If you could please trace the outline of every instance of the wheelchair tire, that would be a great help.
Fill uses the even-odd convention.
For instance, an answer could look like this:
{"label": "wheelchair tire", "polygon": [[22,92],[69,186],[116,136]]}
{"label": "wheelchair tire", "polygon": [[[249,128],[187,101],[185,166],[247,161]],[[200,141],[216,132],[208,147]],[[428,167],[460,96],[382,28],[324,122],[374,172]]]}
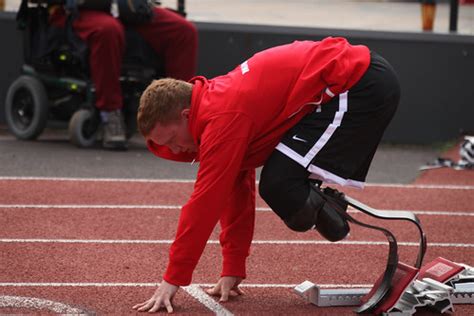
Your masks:
{"label": "wheelchair tire", "polygon": [[68,130],[71,143],[81,148],[85,148],[90,147],[94,145],[97,139],[100,124],[100,120],[99,116],[97,112],[93,110],[84,109],[80,109],[73,114],[70,121]]}
{"label": "wheelchair tire", "polygon": [[5,111],[6,121],[9,129],[18,139],[25,140],[32,140],[37,138],[43,131],[47,123],[49,112],[49,102],[45,88],[41,81],[34,77],[26,75],[22,75],[13,82],[10,86],[7,93],[5,105]]}

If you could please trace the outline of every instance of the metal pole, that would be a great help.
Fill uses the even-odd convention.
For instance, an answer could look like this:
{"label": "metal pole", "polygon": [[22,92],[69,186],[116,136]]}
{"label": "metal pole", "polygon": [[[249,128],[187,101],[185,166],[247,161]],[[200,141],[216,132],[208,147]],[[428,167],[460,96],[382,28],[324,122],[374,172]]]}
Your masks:
{"label": "metal pole", "polygon": [[178,0],[177,2],[178,6],[177,7],[177,11],[183,15],[187,14],[185,12],[185,0]]}
{"label": "metal pole", "polygon": [[449,31],[452,32],[457,32],[458,13],[459,9],[459,4],[458,0],[450,0],[450,16]]}

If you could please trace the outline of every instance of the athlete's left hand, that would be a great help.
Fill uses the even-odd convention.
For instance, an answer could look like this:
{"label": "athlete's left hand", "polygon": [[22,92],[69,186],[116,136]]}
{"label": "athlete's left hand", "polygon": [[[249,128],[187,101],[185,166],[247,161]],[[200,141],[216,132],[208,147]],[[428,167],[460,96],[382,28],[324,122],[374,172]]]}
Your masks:
{"label": "athlete's left hand", "polygon": [[212,288],[205,291],[210,295],[215,296],[220,296],[220,302],[225,302],[228,300],[229,296],[233,297],[238,296],[245,293],[238,287],[243,279],[241,277],[225,276],[220,278],[218,283]]}

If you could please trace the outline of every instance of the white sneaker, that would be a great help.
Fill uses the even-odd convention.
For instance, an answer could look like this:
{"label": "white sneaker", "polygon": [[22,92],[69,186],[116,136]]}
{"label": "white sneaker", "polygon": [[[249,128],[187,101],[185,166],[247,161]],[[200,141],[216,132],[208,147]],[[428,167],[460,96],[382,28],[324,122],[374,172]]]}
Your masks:
{"label": "white sneaker", "polygon": [[127,150],[127,141],[125,131],[125,126],[123,116],[121,110],[116,110],[114,111],[106,112],[106,115],[102,115],[106,117],[103,123],[103,128],[104,132],[103,139],[103,147],[107,149],[123,150]]}

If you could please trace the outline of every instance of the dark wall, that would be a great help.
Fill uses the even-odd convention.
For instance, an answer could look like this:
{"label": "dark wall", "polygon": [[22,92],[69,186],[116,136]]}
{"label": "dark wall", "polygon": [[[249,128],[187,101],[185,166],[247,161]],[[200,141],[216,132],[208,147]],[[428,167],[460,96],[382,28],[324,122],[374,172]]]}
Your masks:
{"label": "dark wall", "polygon": [[[345,36],[353,43],[367,45],[372,49],[383,55],[395,68],[399,76],[402,88],[402,97],[399,109],[384,137],[385,141],[401,143],[430,143],[444,141],[457,137],[460,129],[474,130],[474,36],[432,34],[380,32],[303,28],[210,23],[196,23],[200,35],[198,74],[211,77],[226,73],[256,52],[269,47],[294,41],[307,39],[318,40],[327,36]],[[16,30],[13,13],[0,13],[0,36],[2,43],[0,66],[0,100],[4,100],[9,85],[18,76],[21,65],[21,34]],[[4,121],[3,102],[0,102],[0,123]]]}
{"label": "dark wall", "polygon": [[312,39],[318,40],[328,36],[344,36],[355,44],[364,44],[381,54],[393,65],[399,76],[402,89],[402,100],[396,115],[385,134],[384,141],[403,143],[430,143],[444,141],[457,137],[461,129],[474,131],[474,36],[466,36],[442,34],[400,33],[326,29],[239,25],[199,23],[200,43],[199,72],[211,76],[219,75],[228,71],[258,51],[273,46],[298,40]]}

